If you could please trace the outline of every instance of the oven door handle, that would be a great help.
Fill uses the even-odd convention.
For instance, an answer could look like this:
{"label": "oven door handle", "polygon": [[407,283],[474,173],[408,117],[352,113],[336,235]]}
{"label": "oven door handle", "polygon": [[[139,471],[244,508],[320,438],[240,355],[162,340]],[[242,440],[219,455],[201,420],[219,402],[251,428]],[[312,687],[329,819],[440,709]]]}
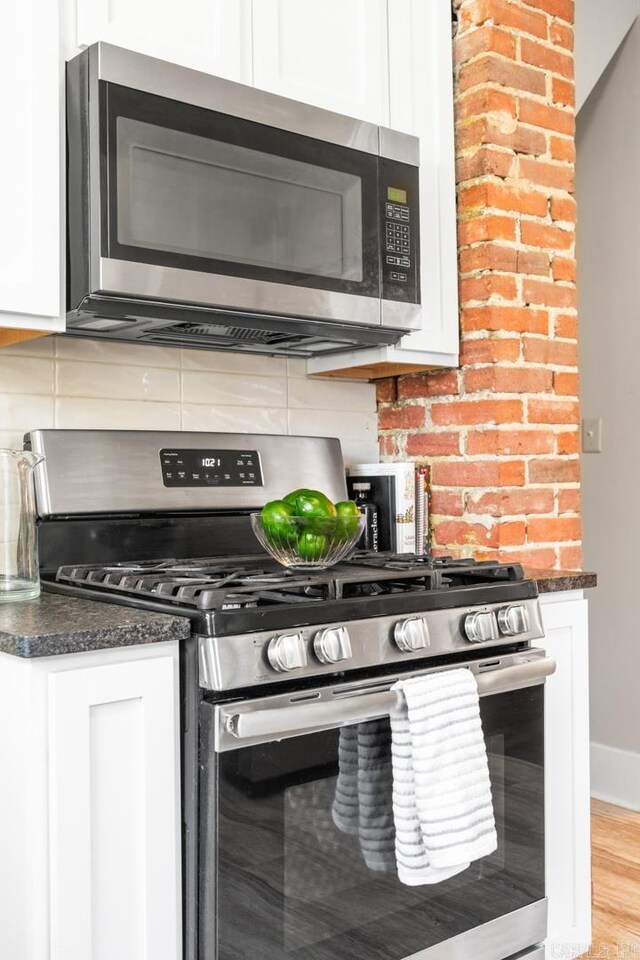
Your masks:
{"label": "oven door handle", "polygon": [[[332,699],[315,702],[290,703],[283,707],[251,709],[249,702],[246,711],[238,712],[237,708],[223,709],[222,724],[225,732],[237,740],[247,740],[265,742],[349,724],[363,722],[389,715],[397,701],[397,693],[389,689],[368,693],[353,692],[343,695],[334,695]],[[541,657],[513,665],[477,673],[476,677],[479,695],[483,696],[510,691],[540,684],[557,669],[553,658]]]}

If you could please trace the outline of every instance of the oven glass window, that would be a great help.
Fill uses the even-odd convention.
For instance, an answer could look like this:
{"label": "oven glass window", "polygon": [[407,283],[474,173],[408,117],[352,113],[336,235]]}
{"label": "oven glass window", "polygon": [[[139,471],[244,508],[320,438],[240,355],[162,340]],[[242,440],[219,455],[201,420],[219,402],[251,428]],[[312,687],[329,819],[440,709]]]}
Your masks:
{"label": "oven glass window", "polygon": [[107,145],[103,160],[106,232],[102,240],[106,256],[145,263],[372,296],[380,293],[377,235],[378,211],[378,160],[374,156],[189,105],[107,84],[102,88]]}
{"label": "oven glass window", "polygon": [[[494,854],[472,864],[466,871],[439,884],[411,887],[398,881],[393,853],[389,722],[381,721],[220,754],[217,758],[217,775],[205,773],[201,801],[201,951],[204,960],[332,960],[343,955],[353,960],[399,960],[544,898],[543,687],[485,697],[481,703],[499,845]],[[376,744],[373,761],[354,769],[345,761],[347,742],[359,737]]]}

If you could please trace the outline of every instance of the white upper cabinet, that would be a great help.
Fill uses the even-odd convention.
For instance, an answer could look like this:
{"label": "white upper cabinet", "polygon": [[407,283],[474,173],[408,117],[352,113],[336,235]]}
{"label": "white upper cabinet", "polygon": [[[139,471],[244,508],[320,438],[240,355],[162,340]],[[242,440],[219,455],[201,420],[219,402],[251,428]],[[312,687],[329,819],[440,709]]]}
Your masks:
{"label": "white upper cabinet", "polygon": [[251,0],[142,0],[76,0],[76,48],[100,41],[106,41],[135,51],[223,77],[247,83],[251,83]]}
{"label": "white upper cabinet", "polygon": [[[308,371],[314,373],[361,368],[373,376],[388,373],[389,365],[410,364],[419,367],[456,366],[459,354],[458,293],[452,48],[451,37],[451,0],[388,0],[389,126],[420,137],[420,169],[421,320],[419,329],[403,338],[397,346],[366,349],[308,361]],[[378,122],[388,122],[381,116]]]}
{"label": "white upper cabinet", "polygon": [[0,157],[0,208],[2,215],[0,234],[0,327],[51,330],[61,328],[63,249],[61,210],[61,150],[63,73],[59,55],[59,25],[57,4],[51,0],[21,0],[3,8],[3,21],[0,36],[0,104],[2,117],[3,141]]}
{"label": "white upper cabinet", "polygon": [[258,87],[284,96],[372,122],[389,124],[387,20],[387,0],[263,0],[253,0],[254,85]]}

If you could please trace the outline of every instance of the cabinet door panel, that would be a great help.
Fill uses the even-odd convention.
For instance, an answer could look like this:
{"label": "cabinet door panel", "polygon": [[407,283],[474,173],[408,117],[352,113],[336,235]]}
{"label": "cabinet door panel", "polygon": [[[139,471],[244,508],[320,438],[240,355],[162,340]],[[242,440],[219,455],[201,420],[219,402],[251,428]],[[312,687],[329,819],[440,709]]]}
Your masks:
{"label": "cabinet door panel", "polygon": [[250,0],[181,0],[177,3],[172,0],[77,0],[77,45],[81,46],[102,40],[216,75],[244,82],[251,82],[251,37]]}
{"label": "cabinet door panel", "polygon": [[256,86],[288,97],[376,123],[388,124],[388,95],[387,0],[327,0],[314,4],[297,0],[258,0],[253,5],[254,81]]}
{"label": "cabinet door panel", "polygon": [[180,803],[177,737],[178,723],[176,658],[168,657],[63,671],[49,677],[50,816],[51,854],[51,959],[58,960],[179,960],[181,948],[180,915]]}
{"label": "cabinet door panel", "polygon": [[588,654],[587,602],[583,600],[547,602],[543,599],[542,610],[545,633],[544,648],[556,661],[557,669],[546,685],[546,828],[547,894],[549,901],[547,957],[570,957],[586,952],[590,938],[590,830],[589,789]]}
{"label": "cabinet door panel", "polygon": [[[0,38],[0,92],[2,111],[3,143],[0,158],[0,209],[3,213],[0,233],[0,326],[48,328],[54,325],[50,320],[61,315],[61,192],[62,70],[59,57],[57,4],[48,0],[23,0],[6,6]],[[34,315],[43,318],[43,323],[34,322]]]}

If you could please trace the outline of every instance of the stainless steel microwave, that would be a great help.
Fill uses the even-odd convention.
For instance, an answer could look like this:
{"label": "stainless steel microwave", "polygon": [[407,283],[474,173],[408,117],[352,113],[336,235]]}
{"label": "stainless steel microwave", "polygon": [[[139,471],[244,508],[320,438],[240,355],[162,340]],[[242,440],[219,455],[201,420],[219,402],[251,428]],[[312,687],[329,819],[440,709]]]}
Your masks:
{"label": "stainless steel microwave", "polygon": [[67,334],[189,346],[309,356],[394,342],[417,325],[420,303],[418,140],[414,137],[99,42],[67,64],[68,222]]}

